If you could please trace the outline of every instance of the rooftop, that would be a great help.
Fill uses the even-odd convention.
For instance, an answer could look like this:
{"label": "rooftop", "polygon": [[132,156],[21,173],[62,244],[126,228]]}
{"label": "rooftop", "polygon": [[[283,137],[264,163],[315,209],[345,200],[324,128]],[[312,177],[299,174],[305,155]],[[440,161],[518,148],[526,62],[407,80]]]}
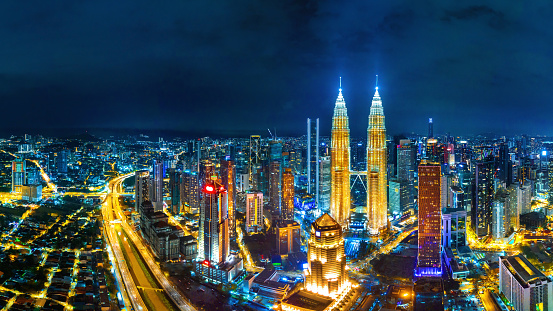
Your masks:
{"label": "rooftop", "polygon": [[547,277],[540,271],[535,267],[523,256],[519,254],[514,256],[500,256],[500,262],[507,267],[519,282],[522,285],[528,284],[538,280],[547,280]]}
{"label": "rooftop", "polygon": [[341,227],[329,214],[325,213],[314,222],[313,225],[315,228],[320,230],[323,229],[340,229]]}
{"label": "rooftop", "polygon": [[332,298],[327,297],[315,294],[304,290],[301,290],[282,300],[282,304],[286,304],[304,309],[316,311],[323,311],[332,304],[333,300]]}

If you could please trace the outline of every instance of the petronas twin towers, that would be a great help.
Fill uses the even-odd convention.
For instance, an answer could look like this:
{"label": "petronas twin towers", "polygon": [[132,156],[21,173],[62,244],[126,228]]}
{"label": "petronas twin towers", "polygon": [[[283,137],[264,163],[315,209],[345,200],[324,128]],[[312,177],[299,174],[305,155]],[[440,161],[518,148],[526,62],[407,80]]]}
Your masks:
{"label": "petronas twin towers", "polygon": [[[367,172],[359,172],[367,175],[367,228],[371,235],[377,235],[385,231],[387,227],[387,196],[386,137],[385,120],[381,98],[376,87],[370,110],[368,130],[367,151]],[[350,169],[350,139],[349,120],[344,98],[340,87],[334,110],[332,123],[331,144],[331,215],[344,227],[348,227],[351,205],[350,177],[352,173]]]}

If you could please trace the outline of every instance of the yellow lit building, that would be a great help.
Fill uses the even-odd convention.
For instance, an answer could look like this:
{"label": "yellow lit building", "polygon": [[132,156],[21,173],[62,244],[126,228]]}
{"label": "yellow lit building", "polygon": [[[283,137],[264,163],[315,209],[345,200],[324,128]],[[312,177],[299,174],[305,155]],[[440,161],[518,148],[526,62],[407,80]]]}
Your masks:
{"label": "yellow lit building", "polygon": [[346,269],[346,260],[344,250],[344,240],[342,236],[342,226],[329,215],[325,213],[314,222],[311,227],[310,238],[308,244],[308,269],[305,286],[308,291],[325,296],[336,297],[349,285]]}
{"label": "yellow lit building", "polygon": [[368,130],[367,157],[367,218],[368,222],[367,224],[370,234],[377,235],[384,232],[387,228],[387,167],[386,144],[386,137],[385,120],[382,103],[377,86],[370,110]]}
{"label": "yellow lit building", "polygon": [[282,177],[282,190],[281,213],[281,219],[289,220],[293,220],[294,210],[294,176],[292,172],[291,168],[285,168]]}
{"label": "yellow lit building", "polygon": [[342,93],[341,87],[335,104],[334,113],[332,121],[331,144],[331,188],[330,211],[335,220],[342,226],[346,227],[349,219],[351,203],[350,194],[350,139],[349,120],[345,103]]}

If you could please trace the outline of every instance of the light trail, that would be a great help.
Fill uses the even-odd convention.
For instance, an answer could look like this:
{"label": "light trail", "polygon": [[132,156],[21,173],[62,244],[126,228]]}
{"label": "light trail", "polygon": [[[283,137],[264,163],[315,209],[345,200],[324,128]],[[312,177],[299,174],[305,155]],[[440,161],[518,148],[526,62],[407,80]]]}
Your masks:
{"label": "light trail", "polygon": [[121,226],[139,251],[150,270],[163,289],[164,289],[168,296],[180,310],[187,311],[195,311],[196,309],[186,300],[180,294],[166,277],[154,259],[154,257],[145,245],[145,244],[138,235],[127,222],[126,217],[122,211],[118,199],[119,192],[121,189],[121,184],[123,180],[133,175],[135,173],[129,173],[129,174],[119,177],[110,182],[113,210],[118,217],[122,220]]}

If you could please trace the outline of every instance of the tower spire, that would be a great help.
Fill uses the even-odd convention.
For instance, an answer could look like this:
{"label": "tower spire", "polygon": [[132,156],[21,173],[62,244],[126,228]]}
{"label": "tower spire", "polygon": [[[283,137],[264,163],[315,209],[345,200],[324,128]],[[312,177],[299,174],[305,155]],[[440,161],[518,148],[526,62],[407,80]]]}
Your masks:
{"label": "tower spire", "polygon": [[375,89],[378,90],[378,75],[376,75],[376,78]]}
{"label": "tower spire", "polygon": [[375,90],[374,98],[375,97],[381,97],[379,96],[378,87],[378,75],[376,75]]}
{"label": "tower spire", "polygon": [[340,81],[339,84],[340,92],[342,88],[342,77],[340,77],[339,80]]}

